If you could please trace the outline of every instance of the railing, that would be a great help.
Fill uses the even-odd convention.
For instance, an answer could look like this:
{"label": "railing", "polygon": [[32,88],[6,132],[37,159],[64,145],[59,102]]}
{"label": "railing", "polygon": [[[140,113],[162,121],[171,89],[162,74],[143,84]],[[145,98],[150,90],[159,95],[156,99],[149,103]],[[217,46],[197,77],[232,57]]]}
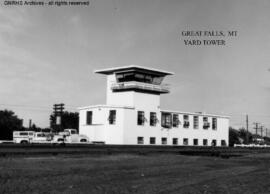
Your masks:
{"label": "railing", "polygon": [[166,84],[156,85],[147,83],[132,81],[128,82],[112,83],[111,85],[111,89],[114,90],[119,90],[134,89],[138,89],[151,91],[163,93],[169,93],[170,89],[168,84]]}

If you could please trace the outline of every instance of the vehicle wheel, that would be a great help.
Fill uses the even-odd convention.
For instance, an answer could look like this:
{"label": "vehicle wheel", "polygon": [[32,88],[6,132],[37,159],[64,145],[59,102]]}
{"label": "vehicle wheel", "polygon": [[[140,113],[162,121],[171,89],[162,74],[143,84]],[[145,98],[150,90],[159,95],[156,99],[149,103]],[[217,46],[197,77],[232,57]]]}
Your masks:
{"label": "vehicle wheel", "polygon": [[28,141],[23,140],[22,142],[21,140],[21,144],[28,144]]}
{"label": "vehicle wheel", "polygon": [[80,142],[87,142],[87,140],[85,139],[81,139]]}

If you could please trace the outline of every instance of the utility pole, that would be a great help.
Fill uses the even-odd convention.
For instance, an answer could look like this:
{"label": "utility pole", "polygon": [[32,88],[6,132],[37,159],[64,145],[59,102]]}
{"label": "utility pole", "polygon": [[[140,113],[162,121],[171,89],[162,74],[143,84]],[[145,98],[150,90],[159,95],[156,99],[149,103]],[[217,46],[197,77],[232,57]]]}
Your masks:
{"label": "utility pole", "polygon": [[261,137],[263,137],[263,126],[260,127],[261,133]]}
{"label": "utility pole", "polygon": [[54,108],[53,106],[54,111],[54,115],[55,119],[54,123],[55,129],[56,127],[58,131],[61,131],[62,127],[62,117],[64,109],[64,104],[62,103],[58,104],[54,104]]}
{"label": "utility pole", "polygon": [[258,130],[259,126],[258,128],[259,124],[260,123],[256,122],[252,124],[256,125],[255,126],[254,128],[256,131],[256,137],[257,135]]}
{"label": "utility pole", "polygon": [[267,130],[269,129],[265,128],[265,136],[268,137]]}
{"label": "utility pole", "polygon": [[247,130],[246,139],[246,143],[249,144],[249,136],[248,123],[249,122],[248,119],[248,115],[246,115],[246,132]]}
{"label": "utility pole", "polygon": [[33,120],[29,119],[29,131],[31,129],[32,125],[32,121]]}

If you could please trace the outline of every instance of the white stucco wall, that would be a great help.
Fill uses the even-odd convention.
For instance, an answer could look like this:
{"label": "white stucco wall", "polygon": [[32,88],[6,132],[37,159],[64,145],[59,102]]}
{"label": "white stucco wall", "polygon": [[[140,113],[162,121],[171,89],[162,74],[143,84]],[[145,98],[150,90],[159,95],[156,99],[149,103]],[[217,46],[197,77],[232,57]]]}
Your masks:
{"label": "white stucco wall", "polygon": [[[161,138],[167,138],[167,145],[173,145],[172,138],[178,138],[178,145],[183,145],[183,139],[188,137],[189,145],[193,145],[193,139],[198,139],[198,145],[203,145],[203,139],[207,139],[210,147],[212,140],[217,140],[217,146],[221,146],[221,140],[225,140],[228,146],[228,137],[229,119],[224,117],[217,117],[217,130],[212,130],[212,117],[208,115],[208,121],[211,127],[207,129],[203,129],[203,115],[199,115],[199,129],[193,129],[193,115],[189,115],[190,127],[185,129],[183,126],[183,114],[179,113],[179,117],[180,123],[178,127],[164,128],[161,125],[161,113],[159,109],[150,109],[148,110],[144,109],[126,108],[106,106],[102,107],[89,108],[80,110],[80,133],[88,136],[91,141],[101,141],[107,144],[137,144],[137,137],[144,137],[144,145],[150,145],[150,137],[156,137],[156,145],[161,145]],[[144,111],[146,120],[143,126],[137,125],[137,111]],[[116,110],[116,122],[114,125],[110,125],[108,121],[109,114],[109,110]],[[156,112],[157,114],[158,121],[156,126],[150,126],[150,112]],[[93,111],[93,125],[86,125],[86,111]]]}
{"label": "white stucco wall", "polygon": [[[203,129],[203,116],[199,116],[199,128],[194,130],[193,125],[193,115],[189,116],[190,125],[189,128],[183,128],[183,114],[179,114],[179,119],[181,123],[178,127],[166,128],[161,127],[161,113],[157,111],[157,116],[159,121],[156,126],[150,126],[149,119],[150,115],[150,111],[145,111],[145,115],[147,120],[143,126],[137,125],[137,110],[129,110],[125,112],[124,137],[124,144],[137,144],[137,137],[144,137],[144,144],[149,146],[150,142],[150,137],[156,137],[156,145],[161,145],[161,138],[167,138],[167,145],[173,145],[172,138],[178,138],[178,145],[183,145],[183,139],[188,137],[189,145],[193,145],[193,139],[198,139],[198,145],[203,145],[203,139],[207,139],[210,147],[212,140],[217,140],[217,146],[221,146],[221,140],[225,140],[228,146],[228,138],[229,118],[217,118],[217,130],[213,130],[211,127],[209,129]],[[209,117],[209,121],[211,121],[212,121],[212,117]],[[211,122],[210,122],[210,126],[211,126]]]}
{"label": "white stucco wall", "polygon": [[[221,140],[225,140],[228,146],[229,126],[229,118],[227,117],[215,115],[209,115],[194,113],[185,113],[177,111],[164,111],[180,115],[179,116],[180,125],[177,128],[173,127],[169,129],[161,127],[160,95],[140,92],[131,91],[113,92],[111,89],[111,84],[116,82],[114,73],[107,76],[107,92],[106,105],[99,105],[82,108],[80,110],[80,122],[79,120],[80,133],[88,136],[91,141],[101,141],[107,144],[137,144],[137,137],[144,137],[144,145],[150,145],[150,137],[156,137],[156,145],[161,145],[161,138],[167,138],[167,145],[172,145],[172,138],[178,138],[178,145],[183,145],[183,139],[188,137],[189,145],[193,145],[193,139],[198,139],[198,145],[203,145],[203,139],[207,139],[210,147],[212,140],[217,140],[217,146],[221,146]],[[143,111],[146,118],[146,123],[142,126],[137,125],[137,111]],[[108,119],[110,110],[116,110],[116,122],[114,125],[110,125]],[[150,112],[156,112],[158,121],[156,126],[150,126]],[[92,125],[86,125],[86,111],[93,111],[92,121]],[[189,120],[190,124],[189,128],[183,128],[183,115],[185,114],[189,115]],[[193,126],[193,115],[199,115],[199,128],[194,130]],[[203,129],[203,116],[207,116],[211,127],[207,129]],[[217,118],[217,130],[212,130],[212,117]]]}

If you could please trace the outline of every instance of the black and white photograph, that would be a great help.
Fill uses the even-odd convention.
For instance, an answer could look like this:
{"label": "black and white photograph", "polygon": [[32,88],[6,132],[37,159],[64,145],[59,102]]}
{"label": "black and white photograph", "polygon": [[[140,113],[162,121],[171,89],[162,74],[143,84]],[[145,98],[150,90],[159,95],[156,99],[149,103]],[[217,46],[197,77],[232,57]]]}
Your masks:
{"label": "black and white photograph", "polygon": [[69,193],[74,194],[188,194],[263,194],[270,193],[270,11],[270,1],[265,0],[69,0],[1,0],[0,5],[0,194],[22,193],[49,194]]}

